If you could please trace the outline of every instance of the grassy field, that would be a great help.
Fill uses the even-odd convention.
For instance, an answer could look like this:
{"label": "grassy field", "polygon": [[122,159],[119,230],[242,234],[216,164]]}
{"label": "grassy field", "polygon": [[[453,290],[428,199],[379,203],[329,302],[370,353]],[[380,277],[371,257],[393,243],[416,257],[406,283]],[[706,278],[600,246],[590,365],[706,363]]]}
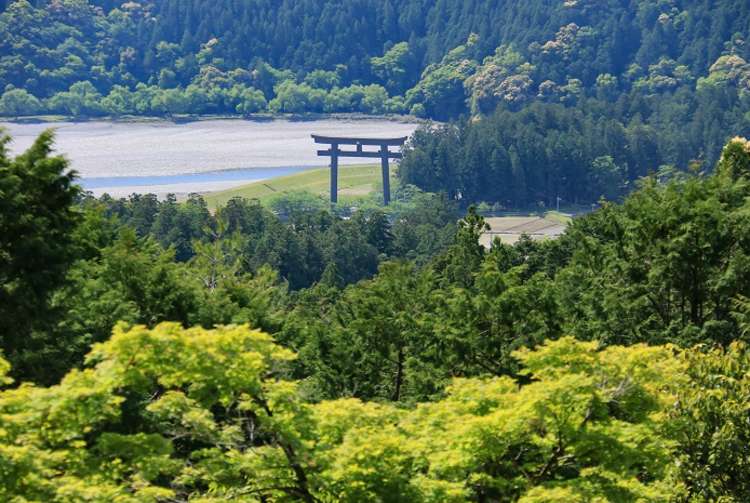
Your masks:
{"label": "grassy field", "polygon": [[549,220],[555,221],[565,225],[569,224],[572,220],[571,214],[556,211],[552,210],[554,211],[549,211],[544,214],[544,217]]}
{"label": "grassy field", "polygon": [[[238,196],[251,199],[258,199],[262,203],[266,203],[272,199],[286,193],[303,191],[329,198],[330,169],[326,167],[308,170],[295,174],[263,181],[259,181],[231,189],[205,194],[204,198],[211,209],[224,205],[230,198]],[[379,165],[367,165],[339,166],[338,189],[339,201],[345,202],[347,198],[365,196],[374,191],[383,189]],[[394,183],[395,179],[391,175],[391,187]]]}

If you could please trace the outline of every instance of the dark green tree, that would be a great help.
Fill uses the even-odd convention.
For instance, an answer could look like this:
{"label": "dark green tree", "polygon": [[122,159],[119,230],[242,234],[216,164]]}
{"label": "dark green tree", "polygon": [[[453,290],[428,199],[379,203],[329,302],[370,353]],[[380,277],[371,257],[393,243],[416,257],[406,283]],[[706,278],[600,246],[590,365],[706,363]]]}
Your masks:
{"label": "dark green tree", "polygon": [[13,362],[15,375],[23,379],[43,379],[46,364],[43,358],[37,358],[48,340],[43,333],[56,318],[49,305],[51,293],[64,283],[66,273],[79,251],[73,234],[81,221],[81,213],[74,205],[80,189],[73,183],[76,174],[69,170],[67,161],[62,157],[50,155],[54,137],[50,130],[42,133],[27,151],[14,159],[8,158],[7,145],[10,139],[6,134],[0,138],[0,320],[0,342],[4,355]]}

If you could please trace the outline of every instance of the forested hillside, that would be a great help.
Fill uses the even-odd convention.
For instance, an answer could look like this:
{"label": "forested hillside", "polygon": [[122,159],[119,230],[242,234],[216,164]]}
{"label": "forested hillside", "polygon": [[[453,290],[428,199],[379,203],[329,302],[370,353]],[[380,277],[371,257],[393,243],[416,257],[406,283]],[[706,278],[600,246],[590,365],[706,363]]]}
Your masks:
{"label": "forested hillside", "polygon": [[268,501],[431,502],[746,501],[750,498],[747,405],[750,396],[750,353],[746,343],[750,322],[750,141],[737,137],[726,145],[714,172],[644,177],[622,204],[611,203],[575,220],[560,239],[483,247],[478,242],[486,223],[472,207],[456,224],[456,201],[404,186],[387,212],[365,207],[344,215],[301,197],[278,200],[274,213],[253,202],[236,198],[212,215],[198,195],[184,202],[144,197],[94,199],[81,193],[63,157],[51,156],[52,135],[45,132],[27,152],[13,159],[6,154],[7,136],[0,143],[0,371],[0,498],[5,501]]}
{"label": "forested hillside", "polygon": [[494,1],[355,0],[253,1],[242,2],[191,0],[136,1],[126,2],[72,0],[40,1],[3,1],[0,19],[0,84],[7,90],[20,90],[2,100],[2,112],[10,116],[44,110],[76,115],[165,113],[252,112],[267,109],[284,112],[337,111],[404,112],[444,119],[468,112],[489,112],[499,104],[518,106],[530,100],[573,102],[582,96],[612,97],[635,88],[642,95],[669,94],[681,89],[721,85],[745,92],[750,84],[749,6],[737,1],[516,0]]}
{"label": "forested hillside", "polygon": [[735,1],[645,1],[535,0],[423,2],[419,0],[359,1],[307,0],[300,2],[149,1],[120,3],[78,0],[40,1],[5,2],[0,21],[0,114],[11,117],[47,113],[81,117],[135,115],[361,112],[369,114],[406,113],[442,121],[455,120],[455,125],[415,137],[400,176],[403,182],[469,202],[485,201],[503,208],[554,205],[559,197],[566,204],[595,204],[601,196],[613,200],[631,190],[637,178],[656,171],[711,170],[731,134],[750,135],[750,5]]}
{"label": "forested hillside", "polygon": [[[391,205],[383,208],[374,194],[357,198],[356,206],[332,205],[307,193],[278,194],[267,203],[235,197],[212,212],[201,195],[94,197],[79,187],[76,173],[48,130],[18,157],[9,153],[10,136],[0,133],[0,501],[116,502],[560,502],[750,502],[750,141],[750,3],[736,0],[141,0],[0,0],[0,115],[9,118],[46,114],[83,118],[133,115],[407,113],[428,119],[406,144]],[[548,208],[561,202],[585,209],[557,239],[479,244],[489,227],[477,207],[494,210]]]}
{"label": "forested hillside", "polygon": [[554,208],[558,197],[564,205],[595,205],[602,198],[611,201],[617,200],[635,188],[639,179],[650,174],[666,179],[687,171],[708,172],[712,170],[729,135],[727,130],[750,135],[750,95],[743,98],[721,92],[708,91],[695,94],[679,92],[672,96],[642,96],[635,92],[620,96],[615,103],[602,102],[594,98],[585,99],[575,106],[545,103],[533,103],[517,111],[502,108],[478,121],[466,120],[447,125],[424,127],[413,136],[399,171],[402,183],[414,184],[427,191],[441,191],[467,203],[486,202],[501,210],[517,208]]}
{"label": "forested hillside", "polygon": [[[78,176],[47,130],[21,155],[9,154],[10,137],[0,132],[0,501],[106,502],[514,502],[750,502],[750,140],[750,3],[733,0],[300,0],[0,1],[0,116],[13,117],[50,113],[76,117],[329,112],[409,113],[430,119],[406,144],[391,205],[381,206],[375,194],[359,197],[355,206],[333,205],[307,193],[279,194],[265,204],[236,197],[212,212],[200,195],[95,197],[78,186]],[[548,208],[560,202],[586,208],[557,239],[479,244],[489,227],[478,209]]]}

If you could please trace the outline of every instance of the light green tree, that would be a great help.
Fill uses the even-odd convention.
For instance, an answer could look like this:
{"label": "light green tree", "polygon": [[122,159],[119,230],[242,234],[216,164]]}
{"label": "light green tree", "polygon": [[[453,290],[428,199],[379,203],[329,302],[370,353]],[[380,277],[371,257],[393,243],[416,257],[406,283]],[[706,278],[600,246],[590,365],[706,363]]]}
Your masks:
{"label": "light green tree", "polygon": [[26,115],[33,115],[40,112],[42,108],[41,102],[33,95],[23,89],[11,89],[4,92],[0,98],[0,115],[15,117]]}
{"label": "light green tree", "polygon": [[517,501],[664,501],[685,489],[674,476],[671,458],[675,449],[664,423],[679,391],[687,386],[684,361],[670,347],[601,347],[567,338],[515,354],[525,369],[522,383],[508,377],[455,380],[441,400],[406,409],[348,398],[314,404],[304,401],[299,384],[282,377],[295,354],[275,344],[267,334],[236,325],[211,330],[184,329],[176,324],[162,324],[154,328],[117,326],[110,341],[93,346],[84,369],[72,371],[57,385],[46,388],[29,385],[8,388],[7,365],[0,359],[4,390],[0,391],[0,497],[7,500],[157,502],[164,500],[219,501],[416,501],[420,502]]}

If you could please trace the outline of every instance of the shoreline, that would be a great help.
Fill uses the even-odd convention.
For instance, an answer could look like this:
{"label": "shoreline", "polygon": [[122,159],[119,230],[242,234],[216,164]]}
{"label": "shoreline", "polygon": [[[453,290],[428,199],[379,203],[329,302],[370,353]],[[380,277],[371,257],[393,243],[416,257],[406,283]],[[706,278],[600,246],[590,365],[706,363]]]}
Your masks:
{"label": "shoreline", "polygon": [[221,120],[233,120],[260,123],[282,120],[293,122],[303,122],[323,120],[346,121],[367,121],[378,120],[408,123],[428,124],[436,122],[410,115],[390,114],[376,115],[357,113],[328,113],[284,114],[258,113],[249,115],[233,114],[184,114],[159,116],[143,115],[99,116],[92,117],[80,116],[68,116],[52,114],[48,115],[44,114],[30,116],[8,117],[0,117],[0,122],[20,125],[37,124],[54,124],[63,122],[80,123],[101,122],[143,124],[162,122],[166,122],[174,124],[184,124],[197,122]]}
{"label": "shoreline", "polygon": [[151,193],[161,196],[171,193],[180,194],[200,193],[204,194],[223,191],[253,183],[320,168],[320,166],[311,167],[301,166],[280,166],[274,167],[229,169],[216,171],[168,175],[95,177],[77,178],[76,183],[82,187],[84,191],[89,192],[98,197],[106,193],[115,196],[121,196],[133,193]]}
{"label": "shoreline", "polygon": [[[179,175],[169,182],[156,185],[133,185],[129,183],[110,185],[91,186],[79,178],[75,181],[86,192],[98,198],[106,194],[114,198],[126,198],[133,194],[153,194],[161,201],[169,194],[175,195],[178,200],[184,200],[189,194],[199,194],[209,203],[214,205],[216,197],[220,199],[228,193],[238,193],[248,190],[283,194],[289,190],[314,193],[327,192],[329,181],[329,170],[327,165],[310,167],[250,168],[246,172],[255,171],[255,176],[249,179],[233,178],[228,179],[220,176],[228,172],[203,173],[198,175]],[[364,190],[369,193],[380,176],[380,166],[374,163],[345,165],[340,167],[340,196],[351,190]],[[147,186],[151,190],[139,190]],[[221,175],[215,178],[211,175]]]}
{"label": "shoreline", "polygon": [[[411,135],[420,123],[409,121],[409,116],[401,116],[397,120],[358,114],[336,115],[323,118],[308,116],[303,120],[289,116],[264,117],[266,120],[246,120],[231,116],[200,116],[186,118],[180,123],[159,118],[120,118],[116,122],[99,119],[74,123],[41,121],[41,117],[4,125],[13,142],[9,146],[10,155],[21,155],[45,129],[56,129],[54,152],[65,157],[78,175],[77,183],[85,190],[97,194],[126,195],[132,193],[211,193],[245,185],[261,179],[273,179],[300,171],[325,167],[327,160],[320,157],[310,135],[316,133],[331,136],[387,137]],[[340,167],[360,164],[362,159],[346,158],[340,161]]]}
{"label": "shoreline", "polygon": [[[65,156],[82,179],[122,176],[184,175],[204,172],[233,171],[250,168],[316,167],[327,163],[318,154],[310,135],[383,137],[411,135],[419,124],[402,117],[399,121],[352,115],[302,121],[276,120],[264,122],[214,116],[200,116],[200,120],[177,123],[170,121],[148,119],[110,121],[100,120],[73,123],[67,122],[50,122],[4,123],[5,131],[13,140],[9,147],[10,155],[19,155],[32,145],[40,133],[46,129],[56,129],[54,151]],[[357,159],[342,159],[341,163],[357,164]]]}

